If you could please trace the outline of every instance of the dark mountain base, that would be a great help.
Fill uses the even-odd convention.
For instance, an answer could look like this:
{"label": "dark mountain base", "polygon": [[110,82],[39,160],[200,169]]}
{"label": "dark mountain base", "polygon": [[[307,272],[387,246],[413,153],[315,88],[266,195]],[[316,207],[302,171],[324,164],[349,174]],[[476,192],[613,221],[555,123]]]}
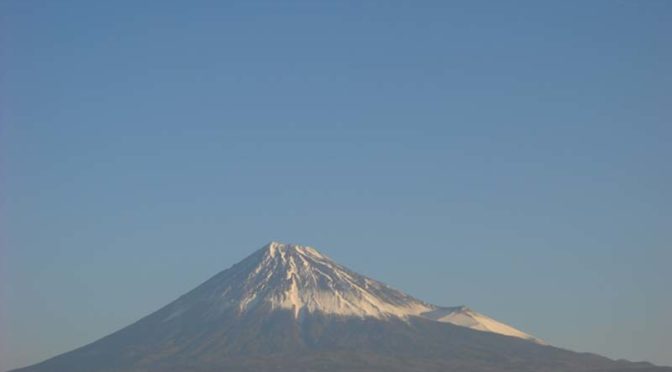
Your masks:
{"label": "dark mountain base", "polygon": [[[408,322],[392,318],[388,320],[304,314],[296,320],[290,312],[261,310],[241,316],[231,313],[224,317],[206,323],[189,321],[193,319],[207,319],[207,315],[196,310],[190,314],[182,314],[177,320],[165,319],[170,310],[166,308],[120,331],[91,344],[34,366],[18,370],[14,372],[221,372],[271,372],[317,371],[382,372],[424,372],[443,371],[504,372],[580,371],[591,372],[672,372],[672,368],[653,366],[649,364],[615,361],[592,354],[578,353],[513,338],[419,318],[411,318]],[[198,329],[192,324],[202,324]]]}

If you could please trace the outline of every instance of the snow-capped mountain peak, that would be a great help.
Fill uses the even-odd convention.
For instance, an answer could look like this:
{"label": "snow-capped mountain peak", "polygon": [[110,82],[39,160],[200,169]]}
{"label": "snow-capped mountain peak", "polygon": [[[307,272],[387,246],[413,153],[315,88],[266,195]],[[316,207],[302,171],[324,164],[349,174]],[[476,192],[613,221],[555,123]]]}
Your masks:
{"label": "snow-capped mountain peak", "polygon": [[243,282],[227,282],[222,290],[231,299],[236,298],[241,313],[260,305],[268,305],[272,308],[290,309],[297,318],[302,312],[319,312],[330,314],[380,318],[390,316],[405,316],[431,310],[431,306],[389,287],[382,283],[355,273],[340,265],[311,247],[294,244],[271,242],[244,261],[240,267],[233,267],[239,277],[245,277]]}
{"label": "snow-capped mountain peak", "polygon": [[465,307],[440,307],[423,302],[379,282],[351,271],[311,247],[272,242],[169,304],[126,327],[87,345],[18,371],[25,372],[115,372],[138,371],[156,372],[179,371],[330,371],[442,371],[446,370],[552,372],[577,371],[650,371],[671,372],[671,368],[654,368],[650,365],[619,362],[589,354],[579,354],[543,345],[529,335]]}
{"label": "snow-capped mountain peak", "polygon": [[242,315],[258,310],[270,311],[279,310],[290,311],[296,319],[305,314],[320,313],[325,315],[367,317],[382,319],[393,317],[404,319],[413,316],[466,327],[482,331],[497,333],[538,342],[538,340],[514,328],[464,307],[441,307],[424,302],[375,280],[356,273],[337,263],[314,248],[296,244],[288,244],[272,241],[239,263],[218,274],[191,292],[171,304],[166,319],[170,320],[196,306],[205,308],[209,317],[216,318],[232,310]]}

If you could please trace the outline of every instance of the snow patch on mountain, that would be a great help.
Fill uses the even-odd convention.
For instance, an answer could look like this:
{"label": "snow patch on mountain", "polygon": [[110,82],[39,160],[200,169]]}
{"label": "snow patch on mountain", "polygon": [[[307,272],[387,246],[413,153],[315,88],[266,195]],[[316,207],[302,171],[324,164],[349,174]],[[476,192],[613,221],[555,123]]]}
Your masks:
{"label": "snow patch on mountain", "polygon": [[424,317],[441,322],[454,324],[460,326],[467,327],[472,329],[500,334],[508,336],[520,338],[543,344],[543,341],[510,326],[495,320],[482,314],[478,313],[467,307],[463,306],[457,307],[441,307],[427,313],[420,314]]}

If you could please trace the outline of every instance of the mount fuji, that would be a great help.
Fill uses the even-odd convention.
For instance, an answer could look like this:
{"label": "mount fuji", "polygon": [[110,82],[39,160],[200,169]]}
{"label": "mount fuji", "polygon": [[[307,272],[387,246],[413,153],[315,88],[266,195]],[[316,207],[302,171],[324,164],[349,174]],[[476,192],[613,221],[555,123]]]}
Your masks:
{"label": "mount fuji", "polygon": [[465,371],[484,372],[515,371],[672,372],[672,368],[624,361],[616,361],[593,354],[577,353],[548,345],[536,337],[463,306],[445,307],[429,304],[379,282],[351,271],[311,247],[271,242],[232,267],[221,272],[173,302],[131,325],[88,345],[14,372],[134,372],[297,371],[355,371],[366,372]]}

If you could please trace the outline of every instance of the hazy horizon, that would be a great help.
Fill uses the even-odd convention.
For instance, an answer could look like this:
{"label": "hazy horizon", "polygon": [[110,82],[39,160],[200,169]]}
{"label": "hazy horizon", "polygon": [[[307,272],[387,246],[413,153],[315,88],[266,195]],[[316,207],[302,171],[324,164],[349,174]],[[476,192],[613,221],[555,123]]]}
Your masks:
{"label": "hazy horizon", "polygon": [[467,305],[561,348],[672,366],[672,269],[672,167],[672,74],[672,1],[428,2],[421,5],[369,2],[163,2],[143,7],[129,0],[110,3],[0,1],[0,175],[2,222],[0,233],[0,371],[28,365],[96,340],[152,312],[273,240],[312,245],[342,264],[428,302],[446,306]]}

